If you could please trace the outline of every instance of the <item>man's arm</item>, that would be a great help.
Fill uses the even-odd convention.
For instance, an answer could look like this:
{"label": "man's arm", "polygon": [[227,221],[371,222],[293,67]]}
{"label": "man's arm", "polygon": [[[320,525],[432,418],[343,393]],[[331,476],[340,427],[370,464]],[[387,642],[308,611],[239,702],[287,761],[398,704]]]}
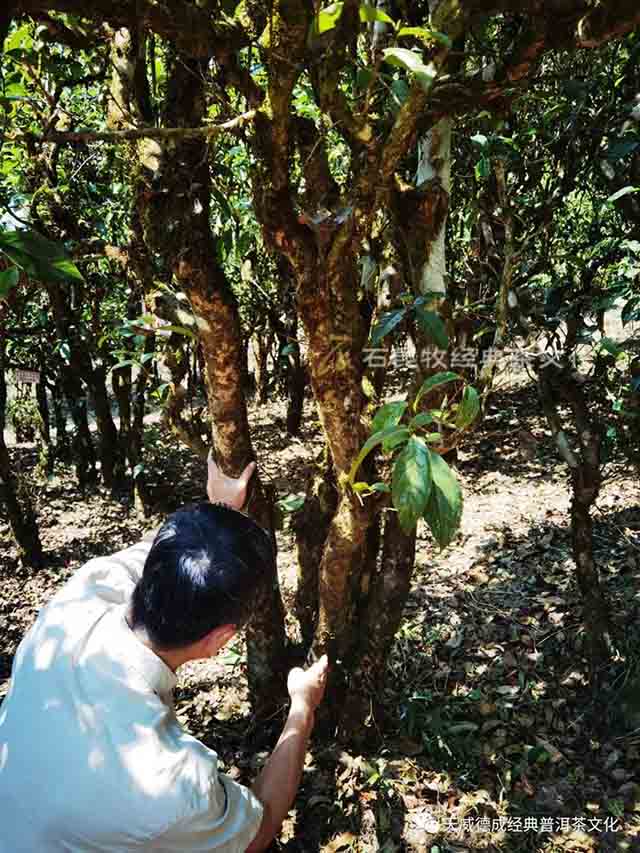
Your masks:
{"label": "man's arm", "polygon": [[326,655],[305,671],[296,667],[289,675],[288,687],[292,702],[287,721],[275,749],[252,787],[253,792],[263,804],[263,818],[256,836],[247,849],[245,853],[260,853],[266,849],[277,834],[292,804],[299,786],[305,759],[307,745],[314,723],[315,710],[324,695],[328,665]]}

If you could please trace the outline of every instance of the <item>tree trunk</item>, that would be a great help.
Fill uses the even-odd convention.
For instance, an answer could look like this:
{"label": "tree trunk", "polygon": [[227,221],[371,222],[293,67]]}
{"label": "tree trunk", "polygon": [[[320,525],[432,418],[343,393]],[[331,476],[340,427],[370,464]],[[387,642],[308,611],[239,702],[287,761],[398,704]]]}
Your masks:
{"label": "tree trunk", "polygon": [[67,432],[67,421],[65,413],[63,409],[64,403],[60,387],[56,382],[48,387],[50,388],[56,433],[55,458],[64,462],[68,461],[70,457],[70,449],[69,440]]}
{"label": "tree trunk", "polygon": [[61,385],[75,428],[75,433],[72,439],[73,460],[79,485],[82,489],[96,480],[96,456],[90,431],[88,417],[86,377],[88,372],[83,343],[78,343],[75,331],[71,328],[73,324],[72,310],[66,293],[58,283],[46,283],[46,288],[50,303],[58,339],[66,343],[68,348],[68,359],[60,359],[59,366]]}
{"label": "tree trunk", "polygon": [[259,405],[263,405],[267,403],[269,398],[269,385],[268,358],[273,341],[273,334],[271,330],[262,329],[253,338],[254,349],[257,397],[257,401]]}
{"label": "tree trunk", "polygon": [[99,438],[99,454],[103,484],[108,488],[113,489],[117,484],[116,472],[122,470],[121,450],[118,439],[118,433],[113,418],[106,388],[106,366],[92,368],[90,387],[97,423]]}
{"label": "tree trunk", "polygon": [[369,602],[360,632],[361,648],[357,666],[353,674],[347,699],[348,705],[343,716],[346,721],[363,719],[369,707],[369,703],[373,701],[373,714],[377,717],[386,664],[396,633],[400,626],[406,601],[409,594],[415,559],[416,536],[415,531],[408,535],[403,532],[396,512],[386,511],[382,545],[381,564],[372,581]]}
{"label": "tree trunk", "polygon": [[298,572],[294,610],[300,625],[302,637],[305,647],[311,647],[318,616],[319,569],[323,550],[332,518],[337,507],[337,491],[333,466],[326,445],[320,460],[313,467],[307,481],[305,502],[301,509],[293,515],[292,524],[296,539]]}
{"label": "tree trunk", "polygon": [[[221,271],[213,267],[213,242],[202,257],[182,255],[177,276],[187,290],[195,316],[204,322],[199,328],[206,366],[209,405],[212,419],[213,441],[218,464],[230,475],[238,476],[248,462],[255,457],[251,442],[242,379],[242,345],[238,309],[235,299]],[[247,629],[248,679],[254,708],[259,713],[268,713],[281,701],[284,685],[285,640],[284,629],[284,612],[277,579],[274,575]],[[246,510],[263,528],[273,531],[272,507],[257,477]]]}
{"label": "tree trunk", "polygon": [[[335,511],[329,523],[318,571],[318,591],[317,620],[312,647],[314,657],[326,652],[333,664],[330,682],[334,703],[333,708],[324,710],[332,726],[341,713],[347,677],[353,665],[359,636],[363,589],[367,588],[372,570],[369,531],[375,519],[371,502],[361,504],[346,481],[351,465],[366,437],[363,418],[367,403],[361,388],[363,372],[362,349],[362,321],[359,312],[355,282],[357,267],[348,250],[350,234],[346,233],[338,233],[326,257],[302,272],[297,291],[299,316],[303,324],[308,343],[308,359],[312,388],[335,472]],[[334,300],[326,297],[330,289]],[[351,720],[356,726],[361,720]]]}
{"label": "tree trunk", "polygon": [[[141,367],[137,378],[134,387],[132,412],[133,416],[126,446],[126,453],[133,480],[134,506],[145,514],[149,511],[150,497],[142,461],[146,392],[151,376],[151,369],[147,360]],[[144,354],[153,354],[155,350],[155,338],[150,336],[145,339]]]}
{"label": "tree trunk", "polygon": [[288,369],[288,402],[286,418],[286,430],[288,435],[295,436],[299,435],[302,422],[303,414],[305,391],[307,383],[307,370],[301,359],[300,348],[296,341],[292,354],[287,357],[291,360]]}
{"label": "tree trunk", "polygon": [[[569,466],[572,486],[571,529],[577,582],[583,597],[588,656],[593,677],[610,656],[611,645],[608,609],[593,552],[591,507],[598,495],[601,484],[600,457],[601,429],[594,416],[589,410],[578,377],[568,369],[549,364],[540,371],[538,387],[541,403],[560,455]],[[567,404],[572,412],[577,447],[573,449],[565,431],[559,409],[559,404]]]}
{"label": "tree trunk", "polygon": [[504,160],[496,159],[495,170],[498,198],[502,213],[504,228],[503,262],[496,302],[496,326],[493,340],[493,344],[496,354],[486,362],[479,374],[479,384],[482,390],[482,406],[485,411],[488,398],[494,379],[500,348],[504,346],[506,339],[508,327],[509,297],[512,293],[514,268],[516,259],[514,221],[511,203],[508,193],[506,168]]}
{"label": "tree trunk", "polygon": [[40,369],[40,380],[36,385],[36,395],[40,417],[39,426],[41,443],[40,460],[48,476],[52,473],[54,462],[54,452],[51,440],[51,435],[50,412],[46,390],[46,373],[41,364]]}
{"label": "tree trunk", "polygon": [[[211,413],[214,449],[218,464],[226,474],[237,476],[255,456],[251,442],[243,386],[243,347],[237,301],[223,272],[217,264],[214,239],[209,225],[210,185],[207,142],[200,138],[186,140],[163,149],[156,145],[152,157],[143,158],[141,176],[148,190],[137,195],[147,244],[152,250],[163,253],[189,298],[196,321],[206,366],[209,408]],[[284,611],[275,572],[247,629],[248,675],[251,698],[256,712],[265,713],[280,705],[285,689],[285,646]],[[163,118],[169,126],[197,126],[202,123],[205,101],[203,88],[207,65],[178,56],[171,69]],[[265,528],[272,529],[272,507],[256,474],[248,504],[248,512]]]}
{"label": "tree trunk", "polygon": [[20,556],[24,563],[39,568],[43,562],[43,555],[34,508],[28,495],[13,471],[4,436],[6,412],[7,390],[4,364],[5,352],[5,343],[4,334],[0,334],[0,502],[4,505]]}
{"label": "tree trunk", "polygon": [[[427,298],[423,308],[439,314],[445,325],[450,325],[451,308],[447,299],[446,230],[451,184],[451,146],[452,120],[444,117],[418,143],[418,164],[414,186],[407,185],[396,189],[392,196],[392,208],[396,230],[395,243],[405,271],[405,278],[411,283],[415,296]],[[450,368],[456,370],[456,352],[444,350],[428,336],[418,322],[413,332],[416,349],[417,365],[411,389],[411,397],[429,376]],[[425,409],[438,407],[444,395],[450,392],[450,387],[439,386],[422,398],[421,407]]]}

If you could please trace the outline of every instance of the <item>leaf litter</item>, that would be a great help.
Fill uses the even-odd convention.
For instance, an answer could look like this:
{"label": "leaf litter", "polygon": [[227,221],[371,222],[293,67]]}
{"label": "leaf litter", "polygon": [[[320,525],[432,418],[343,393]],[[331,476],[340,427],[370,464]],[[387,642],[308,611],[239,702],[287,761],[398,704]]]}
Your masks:
{"label": "leaf litter", "polygon": [[[615,465],[602,490],[594,516],[594,547],[611,610],[616,638],[616,655],[593,688],[585,660],[580,598],[576,587],[568,525],[569,491],[566,470],[553,451],[532,388],[518,388],[495,397],[490,414],[460,452],[456,468],[466,500],[460,533],[449,547],[440,552],[426,529],[420,529],[411,595],[393,649],[381,702],[384,713],[367,731],[363,749],[317,740],[309,749],[301,789],[275,849],[290,851],[426,851],[436,853],[468,850],[605,851],[640,849],[640,650],[638,561],[640,557],[640,486],[632,472]],[[38,514],[47,567],[36,573],[19,565],[4,517],[0,515],[0,701],[7,692],[13,653],[40,608],[83,561],[130,545],[180,503],[204,497],[204,467],[153,425],[146,431],[155,513],[147,519],[100,489],[80,495],[70,470],[61,467],[38,491]],[[241,641],[213,661],[193,663],[181,669],[176,699],[177,715],[190,732],[218,751],[222,769],[248,783],[267,758],[278,726],[255,727],[246,696],[244,645]],[[320,428],[310,401],[301,438],[291,440],[285,433],[282,400],[263,407],[252,405],[249,416],[262,475],[281,497],[304,490],[305,470],[321,450]],[[293,596],[295,557],[293,535],[287,524],[279,534],[279,567],[285,601]],[[23,445],[11,449],[23,469],[36,466],[35,448]]]}

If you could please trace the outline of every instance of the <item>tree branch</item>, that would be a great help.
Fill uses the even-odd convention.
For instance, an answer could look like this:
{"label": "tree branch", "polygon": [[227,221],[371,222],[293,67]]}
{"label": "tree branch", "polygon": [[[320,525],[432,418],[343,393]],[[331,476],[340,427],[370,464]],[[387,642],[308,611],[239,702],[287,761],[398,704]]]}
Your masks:
{"label": "tree branch", "polygon": [[518,13],[526,16],[533,20],[546,20],[550,25],[550,41],[556,47],[565,47],[594,48],[605,42],[624,35],[640,24],[640,7],[637,0],[602,0],[594,5],[584,0],[460,0],[460,5],[468,15],[481,14]]}
{"label": "tree branch", "polygon": [[254,119],[255,111],[251,110],[225,122],[217,125],[189,128],[177,127],[165,128],[157,128],[153,127],[112,131],[93,131],[89,130],[69,131],[51,131],[39,136],[29,133],[8,134],[5,138],[9,142],[22,141],[27,141],[40,143],[79,144],[95,141],[104,141],[117,143],[145,138],[152,138],[164,140],[181,140],[200,137],[213,138],[225,132],[237,132]]}
{"label": "tree branch", "polygon": [[24,14],[36,17],[53,11],[76,15],[85,20],[95,20],[105,22],[117,27],[132,27],[136,22],[172,42],[180,52],[193,57],[211,57],[219,44],[224,43],[237,49],[248,44],[248,36],[239,25],[194,4],[180,0],[94,0],[88,5],[85,0],[17,0],[15,15]]}
{"label": "tree branch", "polygon": [[52,18],[50,14],[42,13],[33,16],[35,20],[42,22],[46,26],[49,39],[77,50],[83,49],[88,50],[94,47],[98,42],[106,40],[107,35],[99,29],[95,29],[91,34],[75,30],[67,26],[62,22],[56,19]]}

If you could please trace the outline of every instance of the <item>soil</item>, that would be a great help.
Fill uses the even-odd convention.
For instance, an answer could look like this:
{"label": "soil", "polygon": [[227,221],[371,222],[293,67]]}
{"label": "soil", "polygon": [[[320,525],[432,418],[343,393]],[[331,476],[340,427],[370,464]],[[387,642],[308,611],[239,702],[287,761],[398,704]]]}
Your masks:
{"label": "soil", "polygon": [[[611,662],[592,676],[586,664],[580,598],[575,581],[568,524],[569,490],[566,468],[554,451],[532,387],[520,386],[499,392],[485,421],[460,450],[457,466],[466,501],[460,534],[450,547],[439,553],[426,529],[420,531],[412,593],[392,654],[383,699],[387,719],[370,729],[365,748],[350,748],[325,738],[311,744],[299,795],[274,849],[290,851],[462,851],[469,850],[604,851],[640,850],[640,632],[637,627],[640,604],[640,488],[636,474],[620,460],[610,462],[593,517],[596,554],[611,612],[615,647]],[[37,572],[20,566],[4,518],[0,514],[0,700],[7,692],[14,651],[40,608],[75,569],[91,557],[111,553],[133,542],[179,504],[204,497],[204,466],[154,423],[146,429],[146,465],[151,474],[154,514],[147,519],[100,488],[80,494],[71,469],[58,467],[49,482],[32,481],[47,564]],[[218,752],[222,766],[239,780],[249,781],[268,754],[275,732],[252,722],[246,697],[242,640],[215,659],[181,669],[176,704],[183,725]],[[275,486],[279,497],[303,491],[306,466],[322,448],[319,425],[312,403],[307,401],[302,435],[296,440],[285,435],[284,403],[276,401],[249,411],[261,475]],[[278,535],[279,567],[285,599],[291,597],[295,570],[293,539],[287,520]],[[24,445],[11,449],[16,466],[30,471],[36,467],[36,448]]]}

